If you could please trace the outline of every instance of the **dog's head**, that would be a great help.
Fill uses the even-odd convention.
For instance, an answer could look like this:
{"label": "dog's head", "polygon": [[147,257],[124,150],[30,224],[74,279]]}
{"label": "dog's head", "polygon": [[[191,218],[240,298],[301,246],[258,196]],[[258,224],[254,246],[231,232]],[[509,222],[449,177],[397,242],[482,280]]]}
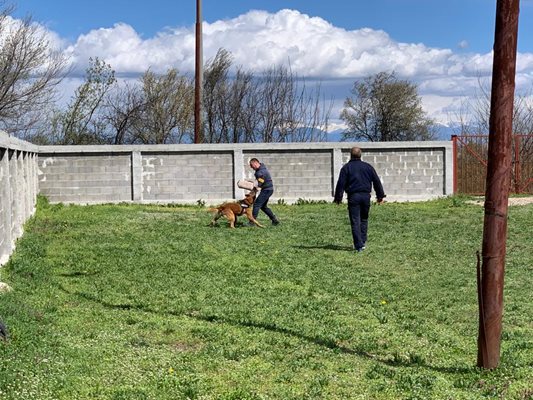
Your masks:
{"label": "dog's head", "polygon": [[257,188],[254,187],[250,192],[246,194],[244,199],[246,203],[250,204],[250,205],[254,203],[257,193]]}

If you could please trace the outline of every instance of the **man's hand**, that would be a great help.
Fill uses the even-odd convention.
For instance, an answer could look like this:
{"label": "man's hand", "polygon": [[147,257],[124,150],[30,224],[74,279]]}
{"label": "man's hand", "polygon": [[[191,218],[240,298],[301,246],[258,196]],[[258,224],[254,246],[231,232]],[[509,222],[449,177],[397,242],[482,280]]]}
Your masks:
{"label": "man's hand", "polygon": [[382,198],[377,198],[377,204],[382,204],[384,199]]}

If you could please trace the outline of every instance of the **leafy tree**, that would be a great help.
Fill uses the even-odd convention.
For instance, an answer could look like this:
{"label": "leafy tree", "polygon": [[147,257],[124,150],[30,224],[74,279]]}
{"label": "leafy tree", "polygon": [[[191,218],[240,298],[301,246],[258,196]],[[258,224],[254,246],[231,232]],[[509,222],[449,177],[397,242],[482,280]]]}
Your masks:
{"label": "leafy tree", "polygon": [[24,137],[26,133],[31,132],[39,124],[42,111],[54,102],[55,87],[62,79],[67,61],[61,53],[54,50],[44,31],[28,17],[22,20],[16,20],[11,17],[13,8],[6,6],[4,2],[0,1],[0,129]]}
{"label": "leafy tree", "polygon": [[202,100],[205,119],[205,130],[204,141],[210,143],[218,143],[227,141],[230,128],[230,120],[232,112],[232,105],[230,101],[232,86],[229,76],[229,71],[232,64],[232,58],[231,53],[224,49],[219,49],[214,59],[209,61],[206,66],[204,72],[204,79]]}
{"label": "leafy tree", "polygon": [[115,74],[110,65],[97,58],[90,58],[86,74],[85,82],[78,87],[72,100],[65,111],[58,116],[59,121],[57,125],[59,130],[59,144],[68,144],[72,145],[81,144],[87,144],[106,143],[105,132],[105,123],[98,112],[104,98],[116,81]]}
{"label": "leafy tree", "polygon": [[353,97],[348,97],[344,103],[344,108],[341,114],[341,119],[345,121],[348,127],[343,134],[343,140],[352,139],[371,141],[396,141],[429,140],[434,138],[434,121],[427,117],[421,106],[421,100],[418,95],[416,86],[408,81],[397,79],[394,73],[381,72],[354,83],[352,91]]}

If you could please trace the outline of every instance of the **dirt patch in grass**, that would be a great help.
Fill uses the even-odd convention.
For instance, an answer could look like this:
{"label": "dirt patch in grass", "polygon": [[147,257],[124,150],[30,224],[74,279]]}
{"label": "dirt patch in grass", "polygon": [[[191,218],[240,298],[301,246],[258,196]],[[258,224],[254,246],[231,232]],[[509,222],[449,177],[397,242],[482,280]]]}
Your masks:
{"label": "dirt patch in grass", "polygon": [[[531,204],[533,203],[533,196],[529,197],[513,197],[509,198],[508,205],[511,206],[522,206],[526,205]],[[484,198],[480,198],[478,199],[469,201],[469,203],[478,205],[483,206],[484,204]]]}

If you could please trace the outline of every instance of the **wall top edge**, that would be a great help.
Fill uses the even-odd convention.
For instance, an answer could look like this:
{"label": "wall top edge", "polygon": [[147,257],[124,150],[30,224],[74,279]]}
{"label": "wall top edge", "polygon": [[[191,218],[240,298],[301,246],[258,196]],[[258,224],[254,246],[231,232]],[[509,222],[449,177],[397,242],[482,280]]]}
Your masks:
{"label": "wall top edge", "polygon": [[3,131],[0,131],[0,148],[23,151],[34,152],[36,153],[39,152],[39,146],[33,144],[19,139],[12,136]]}
{"label": "wall top edge", "polygon": [[358,146],[364,149],[439,149],[452,148],[452,141],[413,141],[411,142],[330,142],[308,143],[262,143],[212,144],[182,144],[138,145],[96,145],[38,146],[39,153],[51,154],[62,153],[74,153],[78,154],[91,153],[123,153],[140,152],[144,153],[157,152],[200,152],[209,151],[216,152],[247,151],[269,151],[300,150],[324,150],[324,151],[336,149],[347,150],[354,146]]}

